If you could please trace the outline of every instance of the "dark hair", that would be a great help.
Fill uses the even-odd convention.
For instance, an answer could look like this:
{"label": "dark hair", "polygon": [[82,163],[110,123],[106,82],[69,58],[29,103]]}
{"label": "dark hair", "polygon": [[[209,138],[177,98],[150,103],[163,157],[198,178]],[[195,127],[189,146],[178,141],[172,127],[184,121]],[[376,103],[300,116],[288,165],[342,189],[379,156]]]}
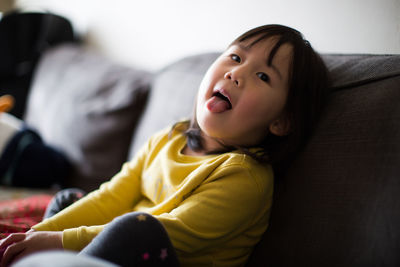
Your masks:
{"label": "dark hair", "polygon": [[[250,47],[262,40],[272,37],[278,39],[270,53],[267,64],[271,64],[276,53],[283,44],[290,44],[292,47],[292,59],[289,71],[289,88],[285,111],[288,117],[290,124],[290,132],[285,136],[277,136],[269,133],[258,146],[262,149],[255,153],[251,153],[248,147],[226,147],[226,151],[230,151],[234,149],[239,149],[252,156],[258,161],[273,164],[276,169],[286,168],[287,166],[306,143],[317,123],[324,104],[329,82],[327,69],[322,59],[313,49],[308,41],[304,39],[301,33],[289,27],[281,25],[265,25],[253,29],[243,34],[233,41],[229,46],[251,39],[255,39],[250,43]],[[194,114],[189,127],[185,133],[187,137],[189,147],[194,150],[202,150],[202,144],[201,131],[198,125]]]}

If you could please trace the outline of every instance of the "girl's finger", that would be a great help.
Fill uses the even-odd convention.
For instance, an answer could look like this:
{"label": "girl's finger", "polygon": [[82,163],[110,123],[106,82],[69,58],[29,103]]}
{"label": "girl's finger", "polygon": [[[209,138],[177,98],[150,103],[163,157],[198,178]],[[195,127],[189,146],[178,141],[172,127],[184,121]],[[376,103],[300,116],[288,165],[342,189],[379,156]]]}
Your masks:
{"label": "girl's finger", "polygon": [[8,246],[16,242],[19,242],[25,239],[26,235],[23,233],[15,233],[10,235],[6,238],[0,241],[0,249],[6,248]]}
{"label": "girl's finger", "polygon": [[2,267],[4,266],[8,266],[14,259],[19,254],[25,249],[25,245],[23,241],[22,243],[15,243],[8,246],[4,253],[0,266]]}

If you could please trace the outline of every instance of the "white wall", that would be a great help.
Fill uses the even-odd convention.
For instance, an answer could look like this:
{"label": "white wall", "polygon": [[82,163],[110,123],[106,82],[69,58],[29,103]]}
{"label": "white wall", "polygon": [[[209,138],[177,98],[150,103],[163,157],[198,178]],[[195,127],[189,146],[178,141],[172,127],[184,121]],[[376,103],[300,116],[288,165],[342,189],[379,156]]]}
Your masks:
{"label": "white wall", "polygon": [[16,5],[25,7],[46,8],[70,18],[78,29],[87,34],[87,43],[119,62],[155,70],[174,60],[187,55],[199,52],[221,50],[236,36],[248,29],[262,24],[275,23],[285,24],[300,30],[318,51],[340,53],[393,53],[400,54],[400,0],[141,0],[16,0]]}

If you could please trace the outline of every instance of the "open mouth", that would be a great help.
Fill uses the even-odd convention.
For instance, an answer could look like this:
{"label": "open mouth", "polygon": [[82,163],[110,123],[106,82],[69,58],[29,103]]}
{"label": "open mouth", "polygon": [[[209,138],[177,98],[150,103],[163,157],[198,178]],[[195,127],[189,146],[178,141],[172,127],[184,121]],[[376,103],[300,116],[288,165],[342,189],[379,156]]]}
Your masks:
{"label": "open mouth", "polygon": [[217,97],[218,98],[222,101],[226,102],[226,109],[232,109],[232,105],[229,98],[223,94],[219,91],[215,91],[217,92],[214,92],[213,96]]}

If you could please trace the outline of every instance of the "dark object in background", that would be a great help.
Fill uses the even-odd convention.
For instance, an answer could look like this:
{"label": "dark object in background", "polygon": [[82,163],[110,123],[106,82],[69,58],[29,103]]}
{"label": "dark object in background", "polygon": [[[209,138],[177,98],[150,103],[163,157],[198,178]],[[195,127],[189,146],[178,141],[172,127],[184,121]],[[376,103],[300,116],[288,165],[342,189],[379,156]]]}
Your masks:
{"label": "dark object in background", "polygon": [[40,188],[46,188],[57,185],[62,187],[65,180],[70,174],[72,167],[68,159],[63,152],[55,148],[44,143],[41,137],[32,129],[25,128],[20,131],[14,136],[10,140],[5,149],[0,155],[0,185],[19,187]]}
{"label": "dark object in background", "polygon": [[21,13],[16,10],[10,13],[6,13],[0,21],[0,95],[9,94],[13,96],[16,100],[15,106],[9,113],[21,119],[24,114],[27,96],[29,91],[32,75],[37,62],[42,53],[48,48],[61,43],[76,41],[71,23],[66,18],[50,13]]}

